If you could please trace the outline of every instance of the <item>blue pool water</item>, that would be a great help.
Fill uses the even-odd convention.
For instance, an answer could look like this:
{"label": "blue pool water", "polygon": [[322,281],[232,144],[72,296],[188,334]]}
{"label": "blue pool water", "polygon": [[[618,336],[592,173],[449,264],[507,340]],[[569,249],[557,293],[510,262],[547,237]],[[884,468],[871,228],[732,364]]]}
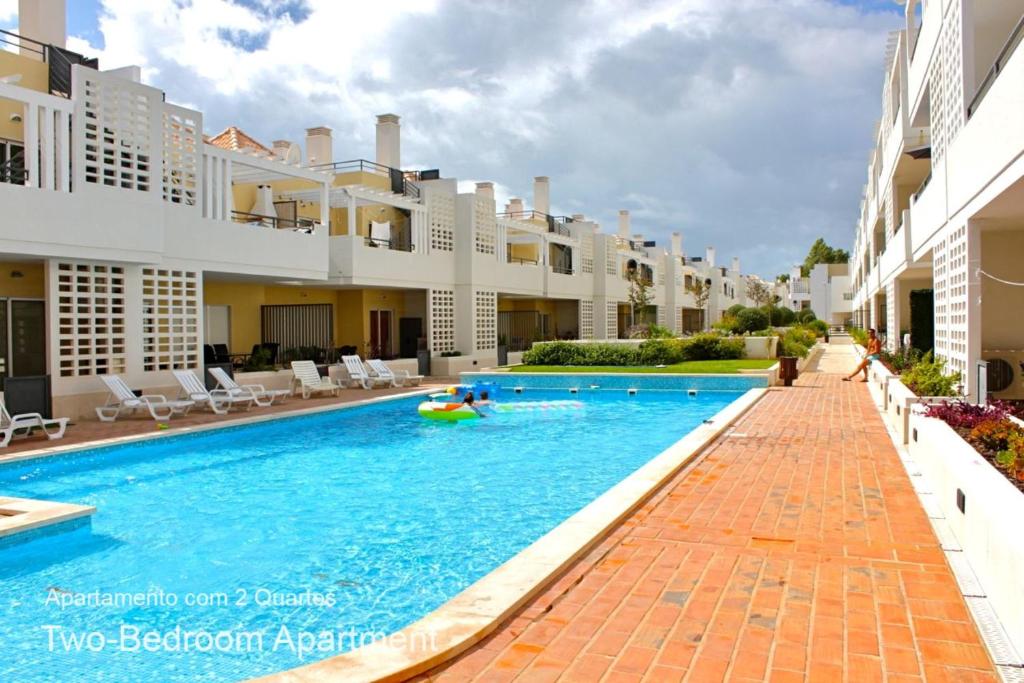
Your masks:
{"label": "blue pool water", "polygon": [[[293,667],[347,650],[360,639],[394,632],[432,611],[544,534],[741,394],[722,391],[689,396],[682,392],[582,392],[582,410],[509,414],[462,424],[432,424],[416,415],[417,398],[1,466],[0,494],[93,505],[99,508],[90,525],[0,545],[0,681],[234,681]],[[324,632],[332,638],[317,641],[324,650],[298,656],[303,637]],[[568,398],[565,392],[528,391],[518,399]]]}

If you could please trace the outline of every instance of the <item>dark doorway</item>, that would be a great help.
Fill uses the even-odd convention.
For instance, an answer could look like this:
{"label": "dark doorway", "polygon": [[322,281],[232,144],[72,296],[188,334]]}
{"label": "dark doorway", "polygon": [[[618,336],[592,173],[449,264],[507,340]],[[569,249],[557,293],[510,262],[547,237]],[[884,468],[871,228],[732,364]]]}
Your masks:
{"label": "dark doorway", "polygon": [[422,318],[399,318],[399,357],[404,358],[416,358],[419,341],[423,336],[423,322]]}
{"label": "dark doorway", "polygon": [[392,310],[370,310],[370,345],[369,354],[370,358],[388,359],[392,357]]}
{"label": "dark doorway", "polygon": [[10,337],[11,345],[9,357],[10,363],[7,369],[12,376],[46,375],[45,312],[45,305],[43,301],[29,300],[11,300],[10,305]]}

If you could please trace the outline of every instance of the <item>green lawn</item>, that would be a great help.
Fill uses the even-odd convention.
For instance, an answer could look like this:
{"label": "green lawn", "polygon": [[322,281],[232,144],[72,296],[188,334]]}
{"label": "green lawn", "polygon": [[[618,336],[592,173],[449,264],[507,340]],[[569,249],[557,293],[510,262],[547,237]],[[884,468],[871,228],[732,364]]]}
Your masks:
{"label": "green lawn", "polygon": [[741,359],[737,360],[723,360],[689,361],[663,367],[643,366],[551,366],[523,365],[510,367],[509,372],[527,373],[531,372],[542,373],[674,373],[697,374],[735,374],[742,370],[756,370],[768,368],[777,362],[775,359]]}

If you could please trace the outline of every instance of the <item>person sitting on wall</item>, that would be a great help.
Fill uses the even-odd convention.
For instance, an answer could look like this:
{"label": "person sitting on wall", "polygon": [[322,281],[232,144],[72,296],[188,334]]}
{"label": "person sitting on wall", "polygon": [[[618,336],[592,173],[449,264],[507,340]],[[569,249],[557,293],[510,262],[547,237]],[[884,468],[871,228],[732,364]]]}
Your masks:
{"label": "person sitting on wall", "polygon": [[876,334],[876,332],[873,328],[868,330],[867,352],[865,356],[862,360],[849,376],[843,377],[843,381],[851,381],[858,373],[863,372],[863,377],[862,382],[868,382],[868,368],[871,362],[879,360],[881,349],[881,343]]}

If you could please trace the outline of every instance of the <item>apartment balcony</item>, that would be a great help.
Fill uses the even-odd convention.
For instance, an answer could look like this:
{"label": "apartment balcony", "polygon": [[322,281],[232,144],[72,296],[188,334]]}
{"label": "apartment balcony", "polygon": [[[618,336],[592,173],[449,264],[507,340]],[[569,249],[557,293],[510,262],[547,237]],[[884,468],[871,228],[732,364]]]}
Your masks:
{"label": "apartment balcony", "polygon": [[902,214],[902,220],[893,237],[887,244],[878,261],[878,269],[881,282],[889,282],[900,275],[909,267],[910,259],[911,225],[910,210],[905,210]]}
{"label": "apartment balcony", "polygon": [[[949,147],[944,160],[948,178],[948,214],[953,216],[979,193],[989,188],[1024,151],[1024,119],[1021,115],[1021,107],[1024,100],[1024,49],[1019,49],[1024,36],[1024,18],[1022,18],[999,53],[970,103],[970,118]],[[1006,175],[1008,183],[1016,180]]]}
{"label": "apartment balcony", "polygon": [[577,298],[590,297],[593,292],[593,274],[580,272],[579,267],[561,267],[553,265],[547,265],[545,273],[545,295],[554,298]]}
{"label": "apartment balcony", "polygon": [[913,261],[920,259],[927,251],[947,220],[946,167],[945,162],[934,165],[932,172],[911,198],[910,209],[910,218],[913,228],[910,234],[909,251],[908,257]]}
{"label": "apartment balcony", "polygon": [[923,4],[921,25],[910,44],[910,60],[907,79],[908,101],[910,105],[909,112],[916,112],[923,104],[922,99],[927,91],[929,68],[932,59],[936,57],[936,49],[942,25],[942,14],[944,3],[940,2],[928,2]]}

